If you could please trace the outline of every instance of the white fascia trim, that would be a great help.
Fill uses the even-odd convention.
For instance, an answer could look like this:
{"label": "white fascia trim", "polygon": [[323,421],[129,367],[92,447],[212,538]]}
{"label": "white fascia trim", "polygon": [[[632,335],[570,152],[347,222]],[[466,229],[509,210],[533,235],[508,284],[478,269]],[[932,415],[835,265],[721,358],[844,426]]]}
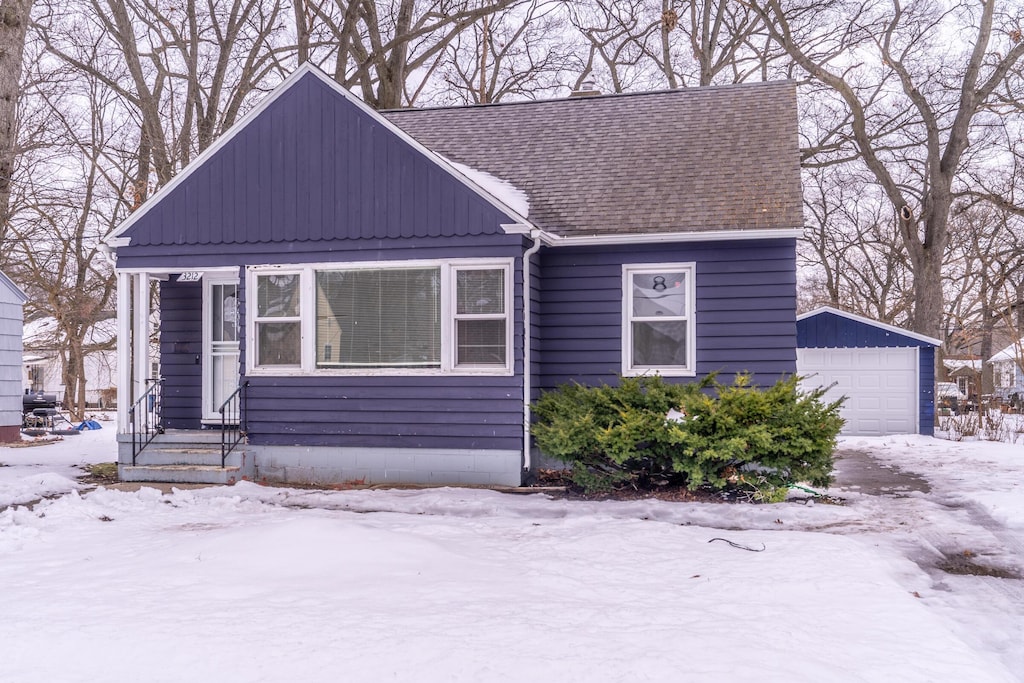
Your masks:
{"label": "white fascia trim", "polygon": [[135,212],[102,240],[113,247],[128,246],[129,239],[119,239],[121,235],[179,185],[230,141],[307,73],[313,74],[340,95],[355,105],[381,125],[396,135],[502,212],[510,216],[518,223],[530,225],[528,219],[476,184],[440,156],[414,139],[331,78],[320,69],[309,62],[304,62],[259,103],[226,131],[209,147],[168,183],[152,196]]}
{"label": "white fascia trim", "polygon": [[844,311],[830,306],[823,306],[808,312],[797,316],[797,322],[823,313],[830,313],[858,322],[882,329],[897,334],[905,336],[937,346],[941,346],[942,342],[940,340],[907,330],[862,316]]}
{"label": "white fascia trim", "polygon": [[5,285],[22,304],[26,303],[30,299],[25,292],[12,280],[2,272],[0,272],[0,284]]}
{"label": "white fascia trim", "polygon": [[156,205],[160,203],[163,197],[171,192],[243,130],[258,116],[295,84],[307,72],[315,73],[325,80],[329,80],[327,76],[307,62],[287,77],[257,105],[220,135],[214,143],[192,161],[176,176],[147,200],[144,204],[102,240],[113,247],[128,246],[129,240],[120,236],[151,210]]}
{"label": "white fascia trim", "polygon": [[237,275],[240,271],[241,266],[227,266],[205,267],[200,266],[198,267],[143,267],[117,268],[115,272],[136,274],[145,273],[157,277],[178,274],[185,272],[199,271],[203,273],[232,274]]}
{"label": "white fascia trim", "polygon": [[[423,145],[342,86],[317,67],[306,61],[272,93],[271,100],[278,96],[278,90],[284,91],[296,80],[306,73],[311,73],[341,96],[360,109],[382,126],[419,152],[431,160],[437,165],[500,211],[513,218],[515,222],[529,225],[530,221],[463,174],[440,155]],[[241,122],[234,127],[242,127]],[[257,109],[264,108],[262,103]]]}
{"label": "white fascia trim", "polygon": [[605,245],[617,245],[674,242],[729,241],[795,238],[803,237],[803,228],[732,230],[621,234],[575,236],[561,236],[548,232],[542,232],[541,239],[548,246],[559,247],[568,246]]}
{"label": "white fascia trim", "polygon": [[522,215],[465,175],[440,154],[435,152],[416,140],[399,127],[392,123],[375,110],[318,69],[311,68],[312,72],[319,76],[325,83],[373,118],[384,127],[433,162],[439,167],[501,212],[512,218],[516,224],[533,225],[526,216]]}

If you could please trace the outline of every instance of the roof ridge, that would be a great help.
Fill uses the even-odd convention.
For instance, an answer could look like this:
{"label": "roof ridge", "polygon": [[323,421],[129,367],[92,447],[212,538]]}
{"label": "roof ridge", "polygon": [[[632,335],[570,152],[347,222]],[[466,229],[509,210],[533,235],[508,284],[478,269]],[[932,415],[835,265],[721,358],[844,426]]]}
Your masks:
{"label": "roof ridge", "polygon": [[796,79],[779,79],[766,81],[754,81],[739,83],[675,88],[649,91],[608,93],[575,97],[571,96],[531,100],[522,100],[482,103],[450,105],[434,105],[422,107],[410,107],[386,109],[379,111],[383,115],[419,112],[481,109],[564,103],[574,103],[604,101],[620,99],[677,95],[710,95],[724,90],[737,89],[749,89],[759,87],[776,87],[796,85]]}

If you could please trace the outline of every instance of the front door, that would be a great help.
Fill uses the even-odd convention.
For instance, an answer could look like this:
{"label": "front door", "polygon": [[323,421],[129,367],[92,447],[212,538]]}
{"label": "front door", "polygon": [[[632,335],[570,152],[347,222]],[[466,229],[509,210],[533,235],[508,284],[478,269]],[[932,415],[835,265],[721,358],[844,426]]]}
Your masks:
{"label": "front door", "polygon": [[215,277],[204,277],[204,309],[203,334],[204,342],[203,365],[203,420],[221,420],[220,408],[238,387],[239,375],[238,294],[238,282],[236,278],[220,278]]}

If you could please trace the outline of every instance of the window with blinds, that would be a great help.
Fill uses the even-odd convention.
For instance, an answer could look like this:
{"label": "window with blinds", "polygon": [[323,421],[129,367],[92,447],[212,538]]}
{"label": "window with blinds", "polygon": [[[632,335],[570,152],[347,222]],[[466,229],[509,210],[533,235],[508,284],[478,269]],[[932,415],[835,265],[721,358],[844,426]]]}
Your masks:
{"label": "window with blinds", "polygon": [[453,260],[299,265],[283,272],[272,266],[250,266],[247,285],[255,296],[249,297],[247,343],[256,353],[247,356],[250,372],[273,374],[434,374],[512,374],[512,259],[451,259]]}
{"label": "window with blinds", "polygon": [[398,367],[439,367],[441,362],[441,292],[439,268],[318,271],[316,277],[316,368]]}

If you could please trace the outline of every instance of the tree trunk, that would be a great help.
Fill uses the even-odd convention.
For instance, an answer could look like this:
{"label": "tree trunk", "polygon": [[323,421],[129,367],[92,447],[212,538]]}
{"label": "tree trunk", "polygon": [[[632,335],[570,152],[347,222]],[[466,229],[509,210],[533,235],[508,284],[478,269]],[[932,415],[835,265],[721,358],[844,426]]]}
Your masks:
{"label": "tree trunk", "polygon": [[22,71],[26,33],[34,0],[0,0],[0,255],[10,252],[4,246],[10,215],[11,183],[18,151],[18,127],[17,123],[18,107],[21,94],[20,84]]}

